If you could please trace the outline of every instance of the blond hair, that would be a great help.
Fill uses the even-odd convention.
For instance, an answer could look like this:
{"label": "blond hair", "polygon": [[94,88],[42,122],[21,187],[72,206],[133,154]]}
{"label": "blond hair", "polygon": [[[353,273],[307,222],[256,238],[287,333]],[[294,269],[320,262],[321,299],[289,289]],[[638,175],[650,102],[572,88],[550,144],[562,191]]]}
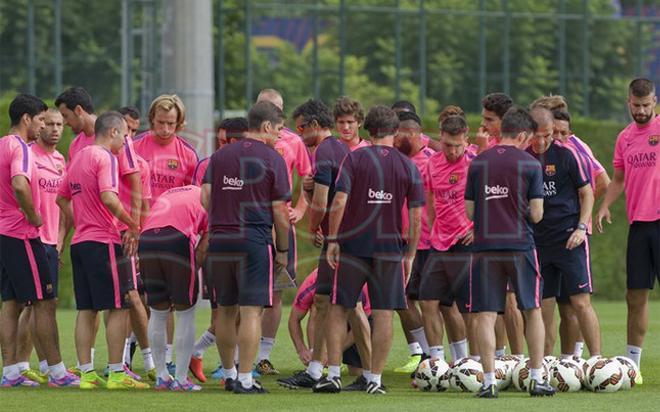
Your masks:
{"label": "blond hair", "polygon": [[168,112],[174,108],[177,112],[177,126],[175,131],[178,132],[184,128],[186,121],[186,116],[185,107],[181,99],[175,94],[170,95],[164,94],[154,99],[149,108],[148,116],[151,128],[155,126],[153,124],[156,112],[159,109]]}
{"label": "blond hair", "polygon": [[560,95],[550,95],[548,96],[543,96],[536,99],[530,106],[531,110],[532,109],[539,107],[547,109],[551,111],[559,110],[568,111],[568,105],[564,97]]}

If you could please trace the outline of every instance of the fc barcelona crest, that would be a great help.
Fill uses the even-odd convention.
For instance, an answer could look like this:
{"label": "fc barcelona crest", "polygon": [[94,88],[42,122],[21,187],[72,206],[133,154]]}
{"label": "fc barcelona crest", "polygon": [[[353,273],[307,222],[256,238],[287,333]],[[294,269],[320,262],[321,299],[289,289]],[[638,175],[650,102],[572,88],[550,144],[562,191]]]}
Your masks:
{"label": "fc barcelona crest", "polygon": [[546,165],[545,172],[546,175],[549,176],[554,176],[556,173],[556,166],[554,165]]}
{"label": "fc barcelona crest", "polygon": [[660,136],[656,135],[653,135],[648,138],[648,142],[650,146],[656,146],[660,140]]}
{"label": "fc barcelona crest", "polygon": [[168,168],[174,170],[178,168],[179,164],[177,160],[175,159],[170,159],[167,164]]}
{"label": "fc barcelona crest", "polygon": [[458,173],[451,173],[449,177],[449,183],[451,184],[455,184],[459,181],[459,177],[460,177]]}

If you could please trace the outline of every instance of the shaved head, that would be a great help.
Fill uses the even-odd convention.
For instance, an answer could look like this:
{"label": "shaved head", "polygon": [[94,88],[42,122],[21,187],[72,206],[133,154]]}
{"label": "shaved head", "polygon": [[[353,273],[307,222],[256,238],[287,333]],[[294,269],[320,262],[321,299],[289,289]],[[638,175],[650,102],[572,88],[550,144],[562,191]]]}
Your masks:
{"label": "shaved head", "polygon": [[270,102],[283,111],[283,98],[281,94],[277,90],[268,88],[269,89],[264,89],[260,91],[257,98],[257,102],[266,101]]}
{"label": "shaved head", "polygon": [[530,111],[531,116],[538,125],[539,129],[547,126],[552,128],[554,124],[554,116],[552,112],[545,107],[537,106]]}

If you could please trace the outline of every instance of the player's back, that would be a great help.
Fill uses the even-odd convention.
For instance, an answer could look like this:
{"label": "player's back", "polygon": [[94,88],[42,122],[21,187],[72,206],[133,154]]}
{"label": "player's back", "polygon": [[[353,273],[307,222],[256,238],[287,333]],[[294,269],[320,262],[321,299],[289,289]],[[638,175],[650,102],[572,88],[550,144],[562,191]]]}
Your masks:
{"label": "player's back", "polygon": [[199,233],[205,231],[207,224],[207,214],[201,204],[201,191],[200,187],[193,185],[186,186],[170,189],[159,196],[155,202],[142,230],[143,231],[171,226],[192,239]]}

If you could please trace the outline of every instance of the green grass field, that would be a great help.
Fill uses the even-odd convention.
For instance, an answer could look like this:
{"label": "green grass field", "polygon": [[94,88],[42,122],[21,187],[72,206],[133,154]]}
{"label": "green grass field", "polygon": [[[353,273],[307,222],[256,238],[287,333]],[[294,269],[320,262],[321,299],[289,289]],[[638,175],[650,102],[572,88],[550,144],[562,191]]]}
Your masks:
{"label": "green grass field", "polygon": [[[347,410],[474,410],[488,408],[487,410],[601,410],[632,411],[655,410],[660,403],[660,319],[652,315],[660,308],[660,303],[652,302],[650,310],[652,320],[647,337],[642,362],[644,385],[629,391],[622,391],[612,394],[597,394],[584,392],[558,395],[548,399],[532,399],[525,393],[503,392],[498,400],[474,399],[472,394],[451,392],[439,393],[423,393],[411,388],[409,377],[389,372],[407,359],[407,347],[397,320],[395,324],[395,340],[384,378],[390,392],[385,396],[371,396],[360,393],[332,395],[316,395],[306,391],[291,391],[280,388],[275,382],[275,377],[260,378],[271,394],[263,396],[239,396],[224,392],[216,382],[206,383],[201,393],[157,393],[152,390],[136,392],[111,392],[104,390],[85,392],[73,389],[25,388],[0,390],[0,402],[3,411],[25,410],[36,411],[80,410],[95,411],[129,408],[136,411],[149,410],[165,411],[172,410],[252,410]],[[601,322],[604,354],[611,356],[622,353],[625,346],[625,304],[621,302],[597,302],[596,307]],[[282,326],[272,357],[273,364],[285,375],[302,368],[292,348],[284,320],[289,312],[285,307]],[[76,365],[73,338],[74,311],[62,310],[58,315],[62,349],[66,365]],[[99,370],[106,363],[104,338],[101,330],[96,348],[96,365]],[[212,348],[205,356],[205,368],[209,373],[218,363],[218,352]],[[208,325],[209,309],[201,309],[197,315],[197,334]],[[136,371],[141,371],[141,360],[137,361]],[[353,378],[344,377],[345,383]]]}

